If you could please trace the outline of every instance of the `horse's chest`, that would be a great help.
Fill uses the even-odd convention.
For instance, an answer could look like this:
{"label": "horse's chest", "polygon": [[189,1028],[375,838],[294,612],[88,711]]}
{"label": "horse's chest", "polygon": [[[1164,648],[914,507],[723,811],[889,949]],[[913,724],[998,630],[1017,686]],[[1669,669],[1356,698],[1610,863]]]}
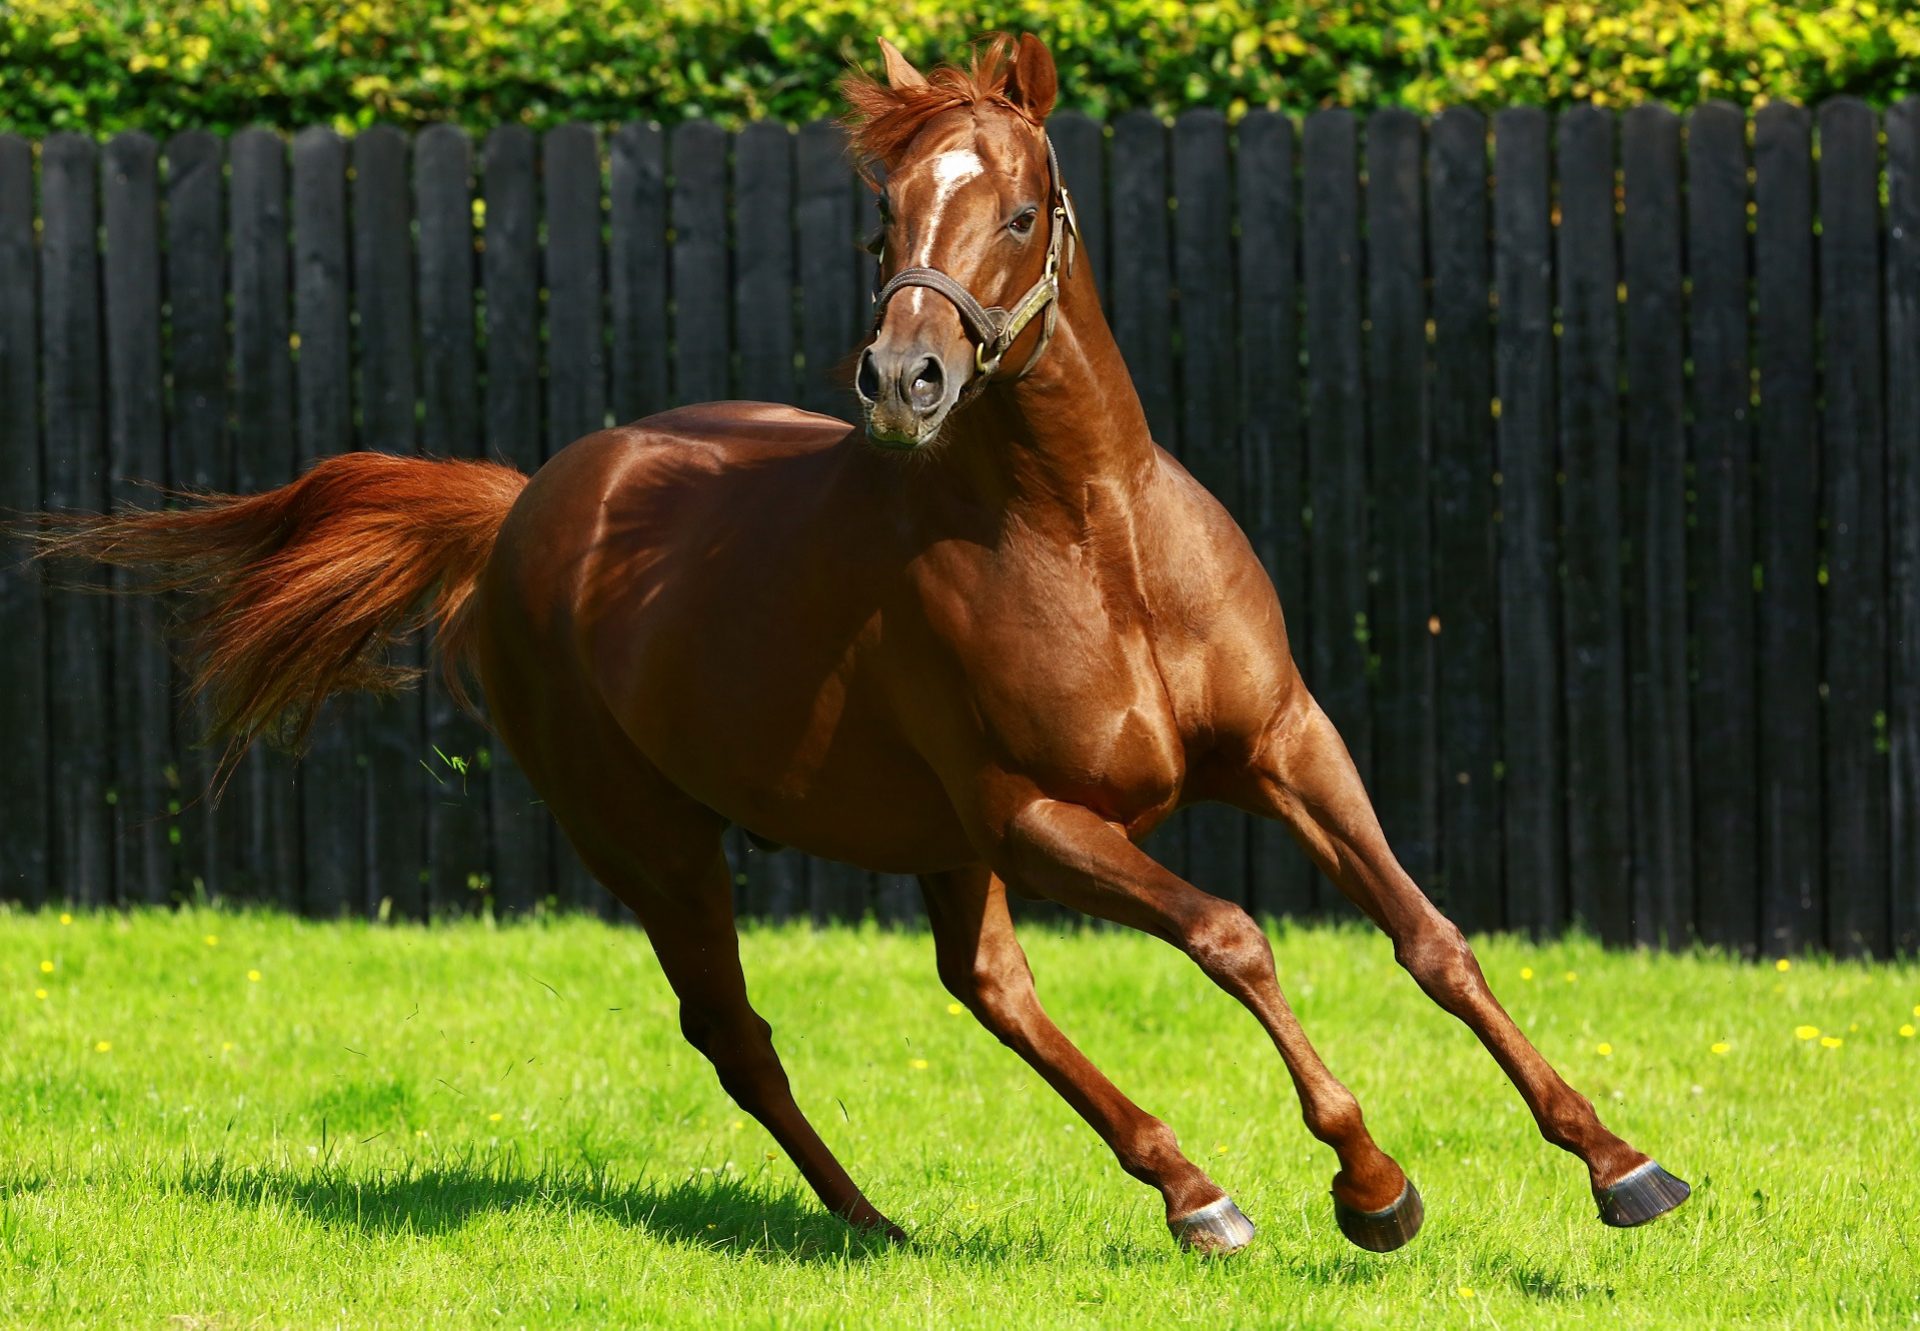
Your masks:
{"label": "horse's chest", "polygon": [[1013,588],[971,608],[961,649],[972,712],[984,730],[989,752],[1052,797],[1082,803],[1127,824],[1163,813],[1177,802],[1187,768],[1182,717],[1191,711],[1182,697],[1187,670],[1153,635],[1150,622],[1116,610],[1112,600],[1086,581],[1068,576]]}

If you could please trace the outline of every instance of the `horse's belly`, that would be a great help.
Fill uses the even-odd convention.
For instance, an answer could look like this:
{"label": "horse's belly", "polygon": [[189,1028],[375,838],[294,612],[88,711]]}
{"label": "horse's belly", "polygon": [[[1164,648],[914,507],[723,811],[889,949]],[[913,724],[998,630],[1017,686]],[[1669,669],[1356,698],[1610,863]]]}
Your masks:
{"label": "horse's belly", "polygon": [[942,783],[892,722],[873,688],[822,680],[790,655],[769,670],[767,654],[717,652],[709,649],[690,656],[670,647],[638,670],[635,689],[614,709],[634,742],[676,786],[759,838],[879,871],[920,872],[951,867],[975,857]]}

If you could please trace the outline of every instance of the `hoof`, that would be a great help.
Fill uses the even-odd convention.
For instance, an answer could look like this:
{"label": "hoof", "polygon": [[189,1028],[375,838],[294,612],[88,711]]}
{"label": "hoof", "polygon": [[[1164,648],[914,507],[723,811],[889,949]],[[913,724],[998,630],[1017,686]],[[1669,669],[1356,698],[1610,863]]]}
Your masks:
{"label": "hoof", "polygon": [[1418,1233],[1424,1221],[1424,1203],[1415,1186],[1408,1179],[1399,1198],[1387,1208],[1372,1212],[1361,1211],[1334,1200],[1336,1222],[1342,1233],[1355,1245],[1375,1253],[1387,1253],[1402,1247]]}
{"label": "hoof", "polygon": [[1244,1248],[1255,1236],[1255,1226],[1227,1196],[1177,1220],[1169,1221],[1169,1229],[1182,1248],[1210,1255],[1226,1255]]}
{"label": "hoof", "polygon": [[1593,1190],[1600,1218],[1608,1226],[1625,1228],[1645,1224],[1671,1211],[1687,1200],[1690,1194],[1690,1186],[1649,1160],[1607,1188]]}

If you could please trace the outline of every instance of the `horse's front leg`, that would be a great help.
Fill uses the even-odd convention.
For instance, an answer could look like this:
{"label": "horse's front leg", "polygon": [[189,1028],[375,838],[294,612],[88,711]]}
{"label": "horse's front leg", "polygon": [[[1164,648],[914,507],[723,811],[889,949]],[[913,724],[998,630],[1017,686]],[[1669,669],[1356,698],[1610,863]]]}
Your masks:
{"label": "horse's front leg", "polygon": [[1403,1245],[1418,1230],[1423,1214],[1420,1198],[1398,1165],[1372,1141],[1355,1098],[1324,1066],[1280,992],[1269,941],[1243,909],[1203,892],[1165,869],[1129,840],[1122,830],[1084,807],[1037,798],[1009,818],[998,841],[996,870],[1025,889],[1088,913],[1154,934],[1182,949],[1213,981],[1242,1002],[1258,1019],[1282,1055],[1298,1093],[1308,1131],[1334,1149],[1341,1166],[1333,1182],[1336,1217],[1343,1232],[1358,1245],[1383,1253]]}
{"label": "horse's front leg", "polygon": [[1616,1226],[1639,1225],[1675,1208],[1688,1197],[1688,1187],[1605,1127],[1588,1100],[1570,1087],[1528,1040],[1492,994],[1475,957],[1459,929],[1443,916],[1399,865],[1388,846],[1368,796],[1338,732],[1315,701],[1301,689],[1298,702],[1266,733],[1233,799],[1245,809],[1283,820],[1324,873],[1392,938],[1396,958],[1429,996],[1473,1030],[1514,1082],[1547,1139],[1585,1162],[1602,1220]]}
{"label": "horse's front leg", "polygon": [[1096,1130],[1128,1173],[1155,1188],[1163,1197],[1169,1227],[1183,1246],[1216,1253],[1233,1252],[1250,1241],[1254,1230],[1217,1185],[1181,1153],[1175,1135],[1164,1123],[1131,1102],[1060,1032],[1039,1004],[1028,965],[1007,909],[1004,884],[981,865],[925,876],[921,879],[942,982],[996,1038],[1019,1054]]}

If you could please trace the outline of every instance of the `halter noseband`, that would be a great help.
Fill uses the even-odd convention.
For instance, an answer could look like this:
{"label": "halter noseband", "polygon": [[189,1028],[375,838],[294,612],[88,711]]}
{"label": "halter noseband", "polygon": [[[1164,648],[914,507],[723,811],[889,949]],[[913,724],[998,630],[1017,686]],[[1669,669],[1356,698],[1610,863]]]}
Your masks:
{"label": "halter noseband", "polygon": [[966,287],[941,270],[923,266],[904,268],[873,293],[874,311],[870,335],[878,334],[891,298],[904,287],[920,286],[940,294],[954,306],[974,346],[975,375],[962,390],[956,406],[978,393],[996,372],[1009,349],[1035,317],[1044,315],[1040,340],[1014,378],[1024,377],[1038,362],[1049,343],[1057,321],[1060,271],[1064,250],[1066,271],[1071,275],[1077,222],[1050,138],[1045,138],[1050,179],[1050,235],[1043,275],[1010,310],[998,306],[985,307]]}

